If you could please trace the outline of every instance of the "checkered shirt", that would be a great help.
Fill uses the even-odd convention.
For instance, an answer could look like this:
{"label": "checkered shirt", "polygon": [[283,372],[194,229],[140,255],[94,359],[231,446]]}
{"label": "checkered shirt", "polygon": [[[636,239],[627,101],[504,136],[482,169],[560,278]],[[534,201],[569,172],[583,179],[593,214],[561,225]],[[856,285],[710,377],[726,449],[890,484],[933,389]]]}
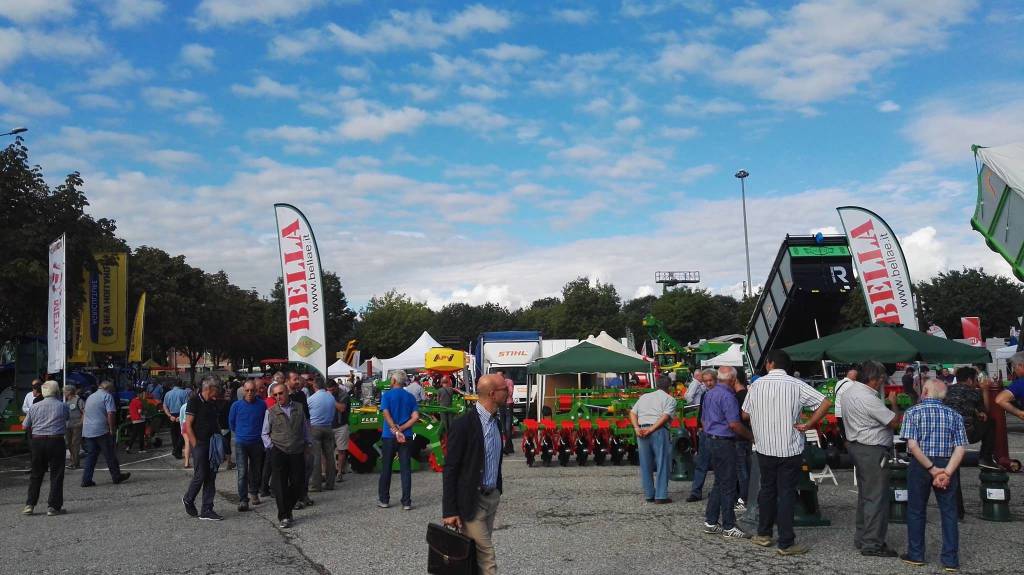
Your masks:
{"label": "checkered shirt", "polygon": [[955,447],[968,445],[963,419],[960,414],[937,399],[926,398],[916,405],[907,410],[903,418],[899,436],[905,440],[915,439],[926,456],[949,458]]}

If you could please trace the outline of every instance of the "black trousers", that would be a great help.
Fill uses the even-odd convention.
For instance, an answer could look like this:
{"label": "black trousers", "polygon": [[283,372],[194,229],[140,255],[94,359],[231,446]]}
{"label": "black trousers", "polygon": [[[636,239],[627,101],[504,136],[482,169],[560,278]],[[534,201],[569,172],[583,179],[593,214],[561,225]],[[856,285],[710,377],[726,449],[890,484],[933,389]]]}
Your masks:
{"label": "black trousers", "polygon": [[32,438],[30,443],[31,457],[31,472],[27,499],[26,504],[34,507],[38,502],[39,496],[44,476],[48,470],[50,474],[50,487],[48,499],[48,508],[61,509],[63,505],[63,492],[65,452],[66,446],[64,438],[58,438]]}
{"label": "black trousers", "polygon": [[303,492],[305,483],[304,453],[290,454],[286,453],[276,447],[272,447],[270,454],[272,473],[272,481],[274,494],[278,511],[278,521],[287,518],[292,519],[292,511],[296,503],[300,498]]}
{"label": "black trousers", "polygon": [[967,433],[968,443],[974,443],[980,441],[979,458],[984,460],[993,456],[993,447],[995,436],[995,427],[992,422],[988,420],[983,421],[975,420],[966,429]]}
{"label": "black trousers", "polygon": [[132,435],[128,442],[127,446],[128,450],[137,440],[139,450],[145,450],[145,436],[146,424],[145,420],[140,422],[133,422],[131,426]]}
{"label": "black trousers", "polygon": [[758,462],[760,470],[760,490],[758,496],[759,513],[758,524],[758,535],[771,537],[774,526],[778,528],[778,547],[783,550],[793,545],[796,539],[793,527],[795,504],[802,461],[802,455],[787,457],[776,457],[758,454]]}
{"label": "black trousers", "polygon": [[191,451],[191,455],[194,473],[184,497],[186,503],[194,503],[201,488],[202,492],[202,500],[201,513],[213,511],[217,470],[212,467],[209,456],[209,440],[197,442]]}
{"label": "black trousers", "polygon": [[260,486],[260,494],[265,496],[267,494],[271,492],[272,461],[271,454],[271,449],[266,449],[264,453]]}
{"label": "black trousers", "polygon": [[183,455],[184,439],[181,432],[181,423],[172,421],[170,424],[170,429],[173,457],[180,459]]}

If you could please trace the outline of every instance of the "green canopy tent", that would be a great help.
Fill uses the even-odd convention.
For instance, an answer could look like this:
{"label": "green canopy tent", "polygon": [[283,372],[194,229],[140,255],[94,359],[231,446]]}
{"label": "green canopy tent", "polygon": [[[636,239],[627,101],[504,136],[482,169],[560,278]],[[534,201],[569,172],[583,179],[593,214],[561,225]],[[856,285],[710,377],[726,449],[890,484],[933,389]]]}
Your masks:
{"label": "green canopy tent", "polygon": [[546,392],[546,376],[555,374],[616,373],[651,372],[652,364],[644,360],[629,356],[586,341],[576,345],[550,357],[536,361],[528,367],[528,373],[542,376],[540,399],[537,409],[539,419]]}
{"label": "green canopy tent", "polygon": [[851,363],[872,360],[887,363],[920,361],[930,363],[969,363],[976,364],[989,363],[992,359],[987,349],[967,345],[892,324],[877,323],[867,327],[856,328],[783,348],[794,361],[817,361],[828,359],[839,362]]}

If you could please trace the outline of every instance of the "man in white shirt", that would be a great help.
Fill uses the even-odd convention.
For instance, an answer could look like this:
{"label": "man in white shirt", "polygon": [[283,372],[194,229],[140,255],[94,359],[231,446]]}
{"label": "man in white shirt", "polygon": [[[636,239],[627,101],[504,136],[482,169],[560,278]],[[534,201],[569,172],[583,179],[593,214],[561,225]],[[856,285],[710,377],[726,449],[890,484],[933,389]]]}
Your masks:
{"label": "man in white shirt", "polygon": [[[760,469],[759,514],[758,532],[751,542],[766,547],[771,546],[773,527],[778,526],[778,554],[787,556],[803,554],[809,550],[806,546],[796,544],[793,528],[794,511],[804,446],[804,431],[817,425],[831,406],[831,402],[811,386],[787,374],[792,362],[788,354],[779,348],[768,352],[766,366],[768,373],[754,382],[750,387],[742,408],[743,415],[750,420]],[[806,423],[798,424],[804,407],[818,407]]]}
{"label": "man in white shirt", "polygon": [[38,379],[34,379],[31,385],[31,391],[24,397],[22,409],[23,413],[27,415],[32,405],[37,399],[41,401],[42,396],[41,391],[42,381]]}
{"label": "man in white shirt", "polygon": [[859,375],[858,368],[854,367],[847,371],[846,376],[836,383],[835,390],[834,415],[838,418],[842,418],[842,395],[850,389],[849,383],[859,381],[858,377]]}
{"label": "man in white shirt", "polygon": [[422,402],[424,399],[424,391],[422,386],[416,379],[412,379],[406,386],[404,389],[415,397],[417,402]]}
{"label": "man in white shirt", "polygon": [[[629,416],[637,437],[641,480],[646,501],[661,504],[666,504],[672,501],[668,496],[668,484],[671,466],[671,444],[668,429],[676,407],[676,400],[667,391],[673,386],[669,378],[659,378],[656,390],[642,395],[630,410]],[[656,479],[652,476],[656,470]]]}

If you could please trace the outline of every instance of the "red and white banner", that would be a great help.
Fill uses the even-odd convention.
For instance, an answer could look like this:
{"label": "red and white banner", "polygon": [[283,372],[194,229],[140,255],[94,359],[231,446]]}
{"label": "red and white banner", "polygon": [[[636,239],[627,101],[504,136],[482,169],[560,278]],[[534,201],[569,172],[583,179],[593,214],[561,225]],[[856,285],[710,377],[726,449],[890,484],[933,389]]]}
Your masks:
{"label": "red and white banner", "polygon": [[963,333],[963,338],[969,341],[970,345],[979,347],[983,346],[983,341],[981,337],[980,321],[980,317],[962,317],[961,322]]}
{"label": "red and white banner", "polygon": [[327,367],[325,327],[326,314],[322,282],[321,265],[317,246],[311,227],[303,214],[296,208],[288,204],[275,204],[275,210],[286,310],[286,331],[288,338],[288,355],[289,361],[306,363],[319,371],[323,377],[327,378]]}
{"label": "red and white banner", "polygon": [[65,250],[66,236],[62,236],[49,245],[49,257],[48,261],[49,285],[47,320],[48,327],[47,348],[47,373],[52,374],[57,373],[65,369],[66,345],[66,259]]}
{"label": "red and white banner", "polygon": [[928,328],[927,333],[933,336],[938,337],[945,339],[949,339],[942,328],[932,323]]}
{"label": "red and white banner", "polygon": [[837,208],[844,227],[872,322],[898,323],[909,329],[918,330],[919,326],[914,309],[912,285],[907,264],[896,236],[882,218],[870,211],[860,207],[846,206]]}

